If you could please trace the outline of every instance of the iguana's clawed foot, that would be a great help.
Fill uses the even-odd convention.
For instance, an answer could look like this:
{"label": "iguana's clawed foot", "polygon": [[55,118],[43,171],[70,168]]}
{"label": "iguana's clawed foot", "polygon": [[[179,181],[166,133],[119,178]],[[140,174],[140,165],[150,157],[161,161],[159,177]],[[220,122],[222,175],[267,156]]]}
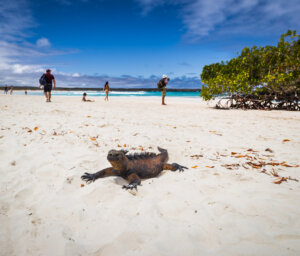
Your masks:
{"label": "iguana's clawed foot", "polygon": [[184,170],[185,169],[189,169],[187,167],[179,165],[180,164],[175,163],[171,164],[177,169],[175,170],[179,170],[179,172],[183,172]]}
{"label": "iguana's clawed foot", "polygon": [[124,184],[122,188],[127,190],[130,189],[130,190],[135,189],[137,190],[137,185],[139,184],[133,183],[131,184],[125,185]]}
{"label": "iguana's clawed foot", "polygon": [[87,182],[88,183],[94,182],[96,178],[95,175],[96,174],[85,173],[85,174],[81,176],[81,179]]}

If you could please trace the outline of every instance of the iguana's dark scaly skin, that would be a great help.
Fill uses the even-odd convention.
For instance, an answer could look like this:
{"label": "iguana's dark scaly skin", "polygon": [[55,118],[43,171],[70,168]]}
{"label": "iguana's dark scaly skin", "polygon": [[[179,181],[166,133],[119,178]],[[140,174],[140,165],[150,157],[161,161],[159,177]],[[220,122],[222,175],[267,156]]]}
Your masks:
{"label": "iguana's dark scaly skin", "polygon": [[137,188],[137,185],[141,185],[141,179],[153,178],[159,175],[163,170],[167,170],[176,171],[176,170],[183,171],[188,168],[180,165],[176,163],[170,164],[167,163],[168,159],[168,154],[167,150],[157,147],[161,154],[149,153],[145,153],[130,155],[126,155],[128,151],[120,150],[110,150],[108,154],[107,158],[110,163],[112,167],[107,168],[93,174],[87,173],[80,177],[88,183],[95,181],[97,179],[106,177],[111,176],[119,176],[127,180],[129,183],[128,185],[124,185],[123,188],[130,189]]}

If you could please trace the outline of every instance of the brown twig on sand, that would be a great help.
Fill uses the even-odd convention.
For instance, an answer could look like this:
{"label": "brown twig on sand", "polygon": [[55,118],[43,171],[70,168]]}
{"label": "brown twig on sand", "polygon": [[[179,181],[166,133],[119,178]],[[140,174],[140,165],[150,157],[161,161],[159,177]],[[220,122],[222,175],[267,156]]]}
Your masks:
{"label": "brown twig on sand", "polygon": [[286,177],[286,179],[291,180],[298,182],[299,182],[299,180],[295,178],[293,178],[289,176],[290,177]]}
{"label": "brown twig on sand", "polygon": [[277,172],[276,172],[273,168],[271,172],[270,170],[270,174],[275,177],[280,177]]}

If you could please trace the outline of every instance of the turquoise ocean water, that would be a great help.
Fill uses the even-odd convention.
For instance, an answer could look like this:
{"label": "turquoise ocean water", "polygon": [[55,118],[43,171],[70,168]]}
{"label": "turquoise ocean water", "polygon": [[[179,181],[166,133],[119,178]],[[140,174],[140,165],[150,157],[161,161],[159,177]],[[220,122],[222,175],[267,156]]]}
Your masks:
{"label": "turquoise ocean water", "polygon": [[[81,96],[85,92],[87,93],[87,97],[98,96],[104,97],[105,96],[105,92],[99,91],[55,91],[56,90],[52,91],[52,96]],[[161,96],[161,92],[138,91],[137,91],[113,91],[109,93],[109,96],[115,97],[116,96],[138,96],[136,97],[145,96]],[[167,97],[199,97],[200,93],[201,92],[167,92]],[[43,91],[41,90],[39,91],[28,91],[28,95],[35,95],[39,96],[43,95]],[[14,91],[14,94],[20,95],[24,95],[24,91]]]}

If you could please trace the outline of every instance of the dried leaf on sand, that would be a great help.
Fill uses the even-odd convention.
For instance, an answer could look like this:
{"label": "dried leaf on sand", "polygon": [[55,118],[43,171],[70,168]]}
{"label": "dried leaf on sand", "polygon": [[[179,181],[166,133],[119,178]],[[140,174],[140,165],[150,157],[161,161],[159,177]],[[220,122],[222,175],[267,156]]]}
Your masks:
{"label": "dried leaf on sand", "polygon": [[273,183],[277,184],[281,184],[283,181],[287,181],[287,178],[283,177],[280,177],[279,179],[273,182]]}

